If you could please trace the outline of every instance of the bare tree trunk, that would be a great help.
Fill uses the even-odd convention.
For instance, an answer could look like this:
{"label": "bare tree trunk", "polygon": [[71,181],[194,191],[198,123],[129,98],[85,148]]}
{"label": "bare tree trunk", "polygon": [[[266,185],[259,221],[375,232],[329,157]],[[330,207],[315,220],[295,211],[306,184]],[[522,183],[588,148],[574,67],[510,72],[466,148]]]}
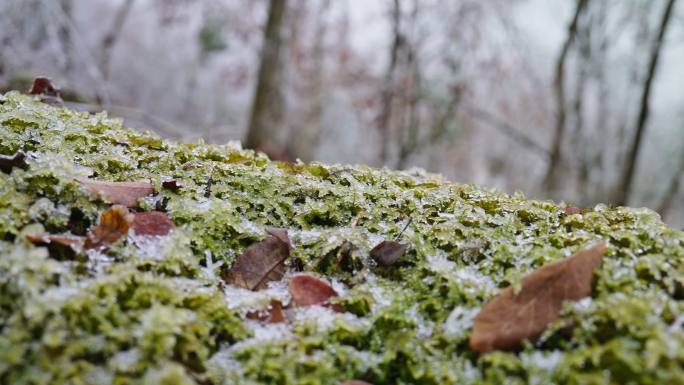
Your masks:
{"label": "bare tree trunk", "polygon": [[394,0],[392,11],[393,41],[390,53],[390,59],[383,84],[382,107],[378,126],[380,134],[380,161],[382,165],[385,165],[389,157],[389,146],[391,133],[390,130],[390,122],[394,92],[394,76],[397,65],[399,53],[403,44],[403,38],[401,34],[400,24],[401,16],[400,0]]}
{"label": "bare tree trunk", "polygon": [[330,4],[330,0],[326,0],[320,5],[316,18],[317,22],[316,26],[312,56],[313,66],[311,73],[312,88],[312,92],[310,96],[310,105],[304,121],[300,124],[296,125],[294,130],[289,136],[287,146],[287,153],[290,158],[299,158],[305,161],[310,161],[313,157],[318,144],[321,131],[324,107],[324,68],[325,48],[324,41],[326,33],[326,25],[325,16]]}
{"label": "bare tree trunk", "polygon": [[626,205],[631,191],[632,183],[636,169],[636,165],[641,147],[649,112],[650,95],[665,34],[672,14],[672,10],[676,1],[674,0],[668,0],[663,13],[656,39],[651,49],[646,77],[644,82],[641,100],[641,106],[638,117],[634,136],[627,153],[626,165],[617,188],[615,202],[618,205]]}
{"label": "bare tree trunk", "polygon": [[284,153],[277,142],[278,133],[283,127],[284,121],[283,68],[284,62],[282,28],[286,12],[287,0],[270,0],[268,12],[268,18],[264,32],[264,41],[261,56],[257,84],[253,100],[249,124],[244,142],[245,147],[263,151],[275,158],[283,157]]}
{"label": "bare tree trunk", "polygon": [[[414,36],[413,41],[406,44],[406,69],[410,78],[409,86],[404,96],[407,100],[408,108],[405,108],[406,114],[406,122],[402,124],[402,129],[398,136],[399,150],[396,168],[401,169],[405,168],[410,157],[418,150],[418,132],[420,124],[420,117],[419,106],[421,95],[421,79],[420,66],[418,54],[419,44]],[[418,1],[414,0],[410,23],[414,26],[417,22],[419,8]]]}
{"label": "bare tree trunk", "polygon": [[594,33],[592,25],[593,21],[590,14],[583,23],[578,23],[578,29],[576,37],[579,54],[576,69],[577,80],[576,80],[572,114],[574,119],[573,129],[572,152],[576,155],[574,160],[577,165],[577,183],[578,201],[583,203],[587,201],[591,168],[597,165],[592,163],[593,157],[593,146],[591,145],[592,137],[597,135],[590,130],[586,130],[585,123],[585,111],[584,102],[587,95],[587,85],[590,75],[590,69],[592,65],[592,37]]}
{"label": "bare tree trunk", "polygon": [[418,109],[418,105],[420,96],[420,76],[418,72],[417,64],[414,64],[415,70],[413,72],[412,89],[408,97],[409,106],[406,112],[408,116],[407,121],[402,130],[399,136],[400,141],[398,157],[396,165],[396,169],[404,169],[410,157],[419,149],[418,144],[418,130],[420,123],[420,117]]}
{"label": "bare tree trunk", "polygon": [[568,34],[559,54],[556,67],[553,84],[557,105],[557,109],[555,131],[547,169],[543,183],[544,189],[548,192],[553,192],[557,189],[560,176],[558,171],[562,158],[562,145],[565,134],[566,123],[565,88],[564,80],[566,60],[571,46],[577,33],[577,27],[578,21],[588,2],[587,0],[577,0],[574,15],[568,27]]}
{"label": "bare tree trunk", "polygon": [[64,51],[64,61],[62,70],[64,74],[68,75],[71,71],[72,67],[71,42],[71,29],[68,22],[71,18],[72,10],[72,4],[71,0],[62,0],[60,4],[63,12],[66,16],[67,20],[61,23],[59,29],[58,33],[61,44]]}
{"label": "bare tree trunk", "polygon": [[110,66],[112,51],[121,34],[125,22],[129,14],[135,0],[125,0],[115,15],[113,23],[109,31],[105,34],[101,44],[102,49],[101,53],[99,66],[102,74],[102,77],[105,82],[109,80],[110,72]]}
{"label": "bare tree trunk", "polygon": [[665,191],[660,203],[657,207],[657,212],[659,212],[664,221],[670,213],[670,212],[674,205],[676,197],[677,197],[680,190],[681,185],[681,181],[684,174],[684,149],[681,155],[680,163]]}

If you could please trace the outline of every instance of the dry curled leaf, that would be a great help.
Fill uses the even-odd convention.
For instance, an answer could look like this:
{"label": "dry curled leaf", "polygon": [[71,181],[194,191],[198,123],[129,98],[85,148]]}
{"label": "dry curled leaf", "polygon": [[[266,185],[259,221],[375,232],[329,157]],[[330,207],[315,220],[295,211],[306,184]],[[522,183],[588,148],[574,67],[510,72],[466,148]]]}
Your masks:
{"label": "dry curled leaf", "polygon": [[25,237],[34,244],[39,245],[55,245],[64,246],[70,248],[74,252],[80,252],[84,246],[84,242],[85,238],[81,236],[77,236],[68,234],[58,234],[38,235],[32,234]]}
{"label": "dry curled leaf", "polygon": [[391,241],[383,241],[374,247],[370,252],[371,257],[381,266],[387,267],[393,264],[396,260],[402,256],[407,249],[409,245]]}
{"label": "dry curled leaf", "polygon": [[266,231],[271,235],[264,240],[251,245],[238,257],[230,270],[223,275],[223,279],[226,283],[252,290],[258,290],[266,288],[268,282],[280,280],[283,276],[285,272],[284,262],[289,256],[291,245],[286,229],[270,229]]}
{"label": "dry curled leaf", "polygon": [[248,312],[246,316],[249,319],[256,320],[267,323],[279,323],[285,321],[285,315],[283,311],[283,307],[280,301],[275,300],[271,300],[270,304],[268,309],[262,311],[258,311]]}
{"label": "dry curled leaf", "polygon": [[28,166],[25,160],[26,154],[22,151],[18,151],[12,156],[0,155],[0,171],[1,171],[9,175],[14,167],[24,169],[28,167]]}
{"label": "dry curled leaf", "polygon": [[153,185],[147,182],[117,182],[99,181],[82,178],[78,178],[78,182],[91,192],[112,203],[122,205],[131,208],[137,207],[139,199],[150,195],[154,193]]}
{"label": "dry curled leaf", "polygon": [[336,304],[331,304],[330,299],[338,296],[338,293],[327,283],[317,278],[307,275],[298,275],[293,277],[289,281],[289,290],[292,297],[292,305],[306,307],[304,306],[322,305],[330,308],[335,311],[339,312],[343,311],[342,305]]}
{"label": "dry curled leaf", "polygon": [[127,234],[130,226],[135,216],[129,212],[127,208],[117,205],[108,210],[100,215],[100,219],[98,225],[92,228],[86,236],[84,244],[85,249],[104,249],[108,247],[119,239]]}
{"label": "dry curled leaf", "polygon": [[33,87],[29,90],[29,94],[34,95],[39,95],[42,102],[52,105],[58,106],[62,106],[63,102],[61,98],[59,88],[55,86],[49,78],[45,77],[35,77],[32,86]]}
{"label": "dry curled leaf", "polygon": [[86,236],[78,236],[70,234],[55,234],[39,235],[33,234],[25,236],[29,241],[38,245],[56,246],[67,247],[72,251],[78,253],[84,250],[95,249],[99,249],[104,250],[123,236],[125,236],[134,222],[134,215],[130,213],[127,208],[118,205],[113,207],[101,214],[99,222],[97,226],[91,228]]}
{"label": "dry curled leaf", "polygon": [[29,92],[29,94],[34,95],[38,95],[42,94],[54,96],[59,96],[59,88],[56,87],[49,78],[45,77],[36,77],[33,81],[32,87]]}
{"label": "dry curled leaf", "polygon": [[129,229],[134,231],[136,235],[151,236],[164,236],[170,233],[175,227],[174,223],[170,219],[167,214],[157,211],[153,211],[149,212],[140,212],[134,213],[134,217]]}
{"label": "dry curled leaf", "polygon": [[523,341],[535,342],[550,323],[559,319],[563,304],[567,301],[576,301],[591,294],[592,283],[594,272],[600,265],[606,249],[605,241],[597,245],[578,252],[563,260],[543,266],[523,278],[520,292],[515,293],[512,287],[508,287],[486,305],[475,318],[473,331],[469,343],[471,348],[481,354],[494,350],[514,351],[520,349]]}
{"label": "dry curled leaf", "polygon": [[184,188],[184,184],[180,181],[176,180],[167,180],[162,182],[162,187],[171,191],[176,192]]}

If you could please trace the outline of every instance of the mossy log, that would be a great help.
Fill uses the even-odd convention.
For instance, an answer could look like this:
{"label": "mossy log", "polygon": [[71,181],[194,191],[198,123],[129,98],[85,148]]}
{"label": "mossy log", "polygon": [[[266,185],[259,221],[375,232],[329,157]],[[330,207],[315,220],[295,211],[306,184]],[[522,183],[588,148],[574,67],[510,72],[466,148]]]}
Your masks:
{"label": "mossy log", "polygon": [[[566,205],[449,181],[422,171],[395,171],[359,166],[275,162],[235,144],[174,143],[147,132],[124,128],[119,120],[50,106],[11,91],[0,100],[0,154],[9,157],[23,151],[25,164],[0,172],[0,384],[335,384],[354,379],[376,384],[684,384],[684,233],[668,228],[652,210],[600,205],[583,211],[566,209]],[[525,343],[521,351],[478,354],[468,346],[474,315],[504,287],[519,285],[523,275],[600,241],[606,241],[606,252],[589,297],[563,307],[563,325],[552,325],[536,343]],[[143,238],[130,233],[107,248],[58,253],[54,245],[33,245],[27,234],[68,234],[82,237],[113,204],[78,182],[84,179],[152,183],[154,194],[139,199],[136,211],[163,211],[176,227],[169,235]],[[268,238],[268,228],[286,229],[291,243],[283,280],[271,282],[265,290],[253,291],[229,285],[221,279],[247,247]],[[285,310],[288,322],[266,323],[247,316],[278,302],[288,304],[287,277],[303,272],[330,282],[337,296],[334,307],[312,306]],[[409,245],[389,266],[379,265],[369,252],[384,240]]]}

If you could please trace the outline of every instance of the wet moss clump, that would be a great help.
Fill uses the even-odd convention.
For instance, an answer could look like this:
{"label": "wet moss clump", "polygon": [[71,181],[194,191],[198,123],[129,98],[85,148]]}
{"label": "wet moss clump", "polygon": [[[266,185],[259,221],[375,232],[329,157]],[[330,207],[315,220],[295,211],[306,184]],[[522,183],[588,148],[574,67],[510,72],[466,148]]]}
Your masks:
{"label": "wet moss clump", "polygon": [[[118,120],[49,106],[11,91],[0,100],[0,156],[25,152],[27,167],[0,174],[0,384],[334,384],[357,378],[375,384],[684,384],[684,233],[668,228],[652,210],[599,205],[581,214],[565,214],[564,205],[452,182],[424,172],[398,172],[358,166],[278,163],[235,145],[182,144],[163,140],[152,133],[123,128]],[[496,352],[480,356],[467,346],[474,316],[503,286],[516,285],[527,272],[571,254],[600,239],[609,245],[590,298],[568,305],[562,313],[574,329],[550,328],[540,341],[516,353]],[[346,311],[338,314],[324,307],[299,308],[288,323],[264,324],[245,318],[246,312],[266,308],[272,299],[289,300],[285,280],[257,293],[224,284],[220,278],[247,246],[266,237],[267,227],[285,227],[294,245],[287,263],[288,275],[305,271],[332,282]],[[77,177],[109,181],[151,181],[157,194],[140,200],[139,210],[165,210],[178,228],[168,236],[143,240],[130,236],[103,252],[90,251],[70,258],[26,241],[26,233],[84,233],[111,204],[92,195],[77,182]],[[381,241],[395,239],[411,246],[392,267],[378,266],[368,252]],[[162,186],[169,179],[183,185],[177,190]]]}

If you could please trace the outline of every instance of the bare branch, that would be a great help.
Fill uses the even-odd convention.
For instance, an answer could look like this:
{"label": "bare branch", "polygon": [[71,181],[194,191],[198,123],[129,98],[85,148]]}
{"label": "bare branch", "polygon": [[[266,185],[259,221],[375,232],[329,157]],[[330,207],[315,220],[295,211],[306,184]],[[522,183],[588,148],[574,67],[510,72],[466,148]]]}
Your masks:
{"label": "bare branch", "polygon": [[648,64],[647,75],[644,82],[641,99],[641,106],[634,135],[627,154],[627,164],[625,167],[619,183],[617,187],[615,203],[619,205],[625,205],[629,197],[636,168],[636,166],[649,113],[651,91],[665,34],[671,18],[673,8],[676,0],[669,0],[665,7],[654,44],[652,45]]}
{"label": "bare branch", "polygon": [[495,116],[494,114],[474,106],[470,105],[466,105],[462,108],[471,116],[480,120],[494,128],[520,145],[532,151],[542,157],[547,158],[550,156],[549,151],[523,132],[524,131]]}
{"label": "bare branch", "polygon": [[573,17],[568,27],[568,32],[567,37],[562,47],[557,61],[555,75],[553,85],[557,103],[557,110],[555,131],[550,154],[548,167],[543,181],[544,189],[549,192],[556,189],[558,169],[561,163],[563,139],[565,135],[566,121],[565,96],[564,81],[566,60],[571,46],[577,33],[578,20],[585,9],[588,2],[587,0],[578,0]]}
{"label": "bare branch", "polygon": [[125,0],[125,1],[118,10],[116,14],[112,25],[108,32],[105,34],[101,44],[102,48],[99,65],[104,81],[109,81],[110,65],[112,49],[119,38],[124,24],[133,5],[134,0]]}

